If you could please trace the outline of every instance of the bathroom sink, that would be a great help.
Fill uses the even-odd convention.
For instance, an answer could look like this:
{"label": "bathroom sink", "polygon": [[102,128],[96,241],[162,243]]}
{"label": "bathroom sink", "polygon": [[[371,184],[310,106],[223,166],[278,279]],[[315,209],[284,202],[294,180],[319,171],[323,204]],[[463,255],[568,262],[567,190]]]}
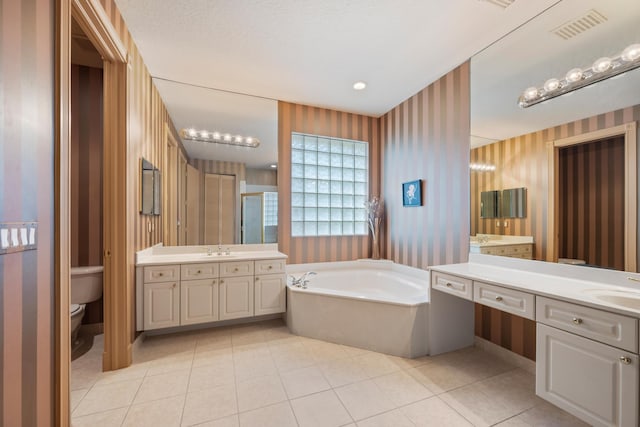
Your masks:
{"label": "bathroom sink", "polygon": [[584,291],[589,294],[593,297],[593,298],[602,302],[640,311],[640,292],[619,290],[597,289]]}

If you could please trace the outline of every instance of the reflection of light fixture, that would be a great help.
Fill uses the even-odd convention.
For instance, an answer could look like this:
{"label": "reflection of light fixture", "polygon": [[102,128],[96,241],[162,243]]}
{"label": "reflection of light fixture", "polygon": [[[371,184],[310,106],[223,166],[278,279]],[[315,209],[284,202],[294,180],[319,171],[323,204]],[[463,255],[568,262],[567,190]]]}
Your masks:
{"label": "reflection of light fixture", "polygon": [[273,168],[277,168],[277,164],[271,164],[270,167]]}
{"label": "reflection of light fixture", "polygon": [[535,87],[530,87],[524,90],[518,101],[520,107],[525,108],[555,97],[592,84],[626,72],[636,68],[640,67],[640,44],[633,44],[624,49],[622,53],[614,57],[602,57],[596,60],[590,67],[584,68],[574,68],[568,71],[563,79],[552,78],[547,80],[541,88]]}
{"label": "reflection of light fixture", "polygon": [[472,162],[469,166],[471,170],[478,171],[494,171],[496,170],[496,166],[491,164],[473,163]]}
{"label": "reflection of light fixture", "polygon": [[364,90],[366,87],[367,86],[365,82],[359,81],[355,83],[354,82],[353,89],[356,90]]}
{"label": "reflection of light fixture", "polygon": [[260,144],[260,141],[253,137],[245,137],[238,135],[233,136],[229,133],[223,134],[219,132],[210,132],[205,130],[199,131],[190,127],[189,129],[181,129],[179,133],[182,138],[186,140],[203,142],[227,144],[236,146],[257,148]]}

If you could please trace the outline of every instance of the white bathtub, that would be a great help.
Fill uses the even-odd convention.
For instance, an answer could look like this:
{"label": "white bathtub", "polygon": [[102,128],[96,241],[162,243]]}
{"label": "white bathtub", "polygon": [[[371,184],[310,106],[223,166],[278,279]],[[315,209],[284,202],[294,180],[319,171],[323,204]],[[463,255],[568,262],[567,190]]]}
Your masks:
{"label": "white bathtub", "polygon": [[310,276],[306,289],[291,286],[291,279],[288,280],[287,325],[293,333],[304,336],[371,350],[393,355],[412,358],[428,354],[429,271],[402,266],[389,261],[358,260],[358,261],[288,265],[287,274],[297,277],[308,271],[315,271],[318,275]]}

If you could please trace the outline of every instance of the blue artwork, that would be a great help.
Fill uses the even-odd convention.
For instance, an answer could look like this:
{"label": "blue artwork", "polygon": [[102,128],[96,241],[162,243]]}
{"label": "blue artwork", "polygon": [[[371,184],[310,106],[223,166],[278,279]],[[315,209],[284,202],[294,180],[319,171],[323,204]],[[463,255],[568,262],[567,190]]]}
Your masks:
{"label": "blue artwork", "polygon": [[416,180],[408,182],[402,184],[403,196],[403,206],[411,207],[415,207],[422,206],[421,187],[421,180]]}

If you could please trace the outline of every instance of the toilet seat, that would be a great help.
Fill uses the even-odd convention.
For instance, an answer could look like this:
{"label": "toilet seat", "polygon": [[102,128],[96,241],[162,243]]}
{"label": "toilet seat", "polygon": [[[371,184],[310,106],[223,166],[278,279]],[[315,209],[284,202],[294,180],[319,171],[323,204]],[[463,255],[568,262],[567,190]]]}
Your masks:
{"label": "toilet seat", "polygon": [[80,304],[71,304],[70,307],[70,314],[73,315],[82,310],[82,305]]}

